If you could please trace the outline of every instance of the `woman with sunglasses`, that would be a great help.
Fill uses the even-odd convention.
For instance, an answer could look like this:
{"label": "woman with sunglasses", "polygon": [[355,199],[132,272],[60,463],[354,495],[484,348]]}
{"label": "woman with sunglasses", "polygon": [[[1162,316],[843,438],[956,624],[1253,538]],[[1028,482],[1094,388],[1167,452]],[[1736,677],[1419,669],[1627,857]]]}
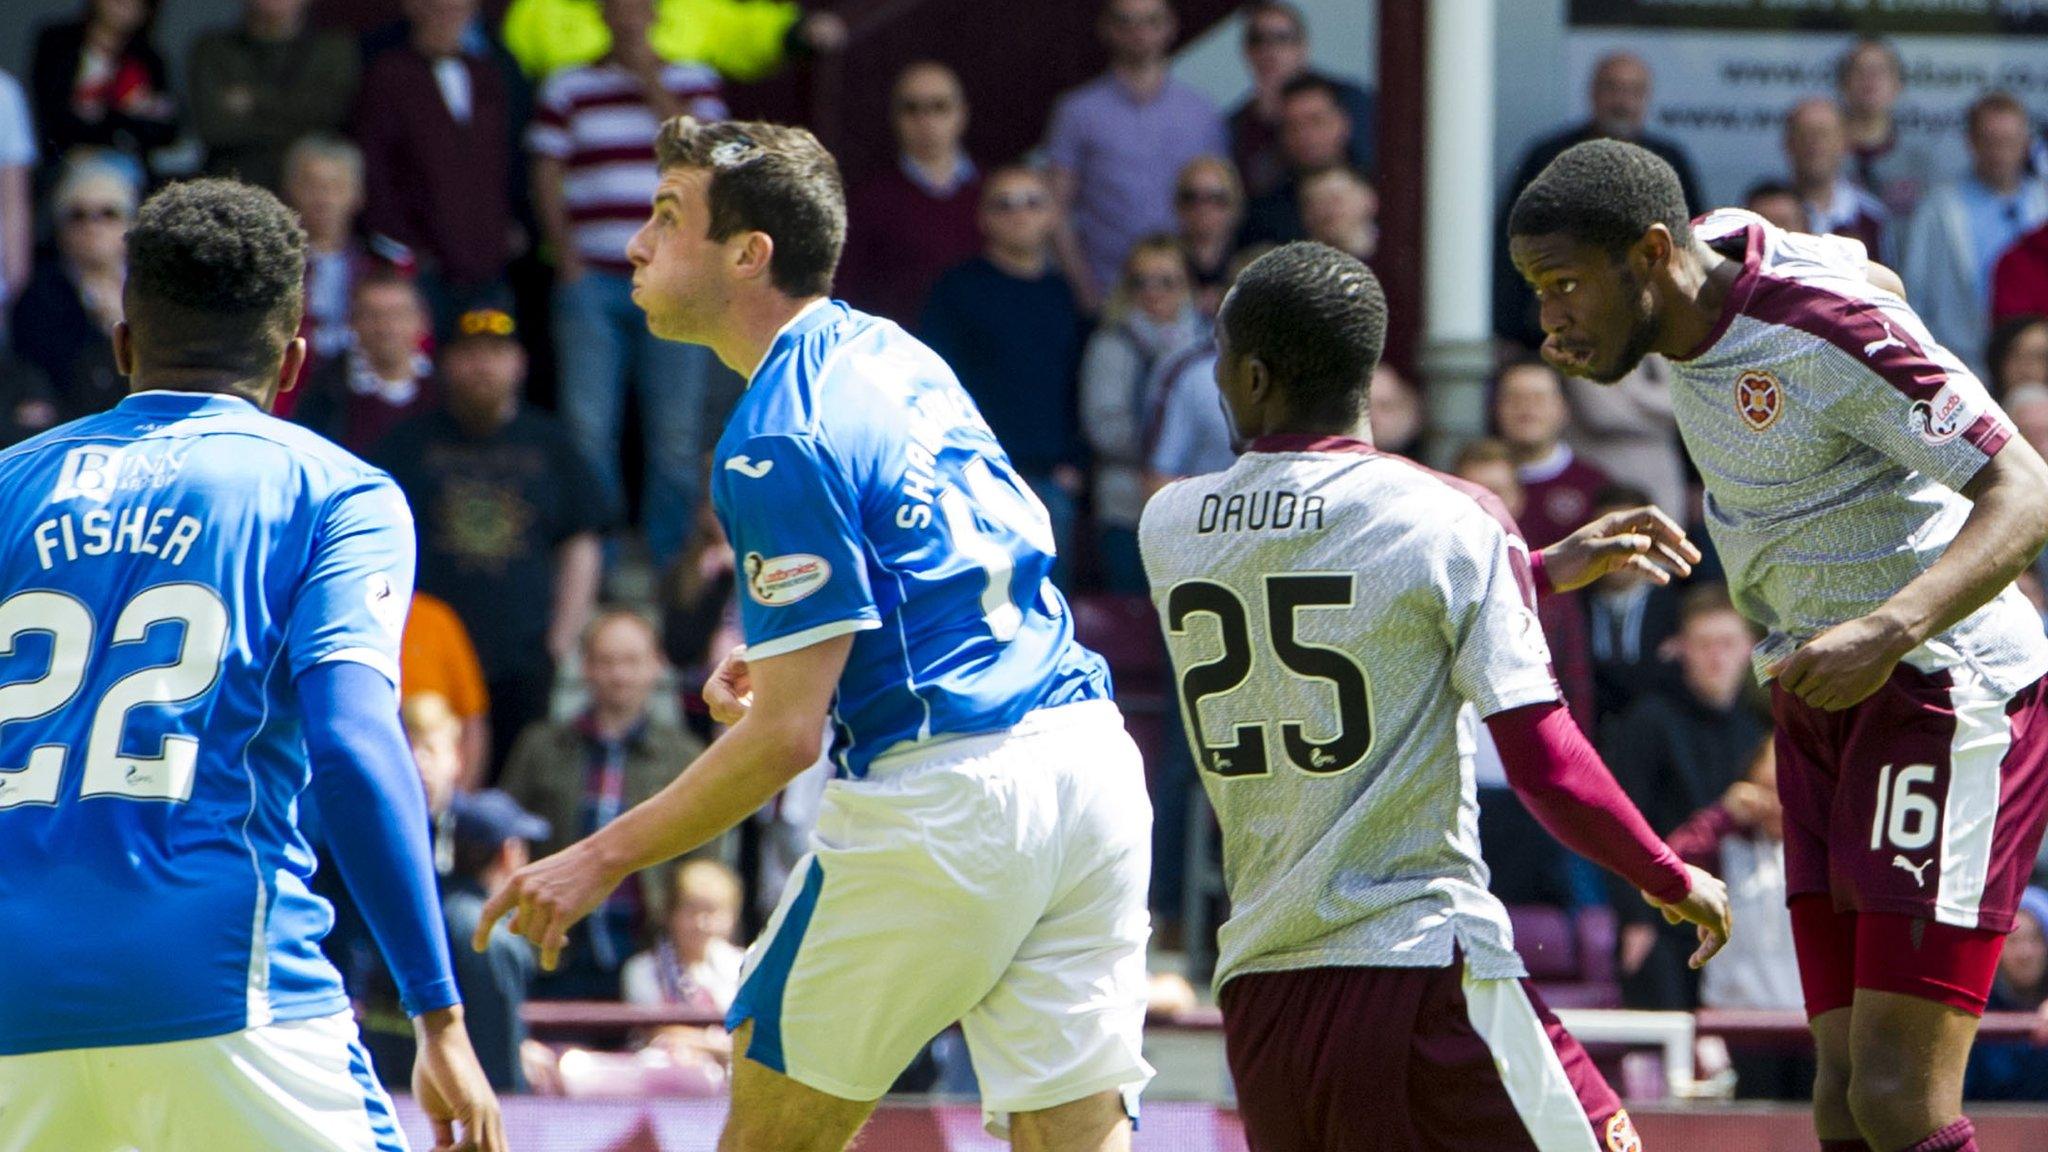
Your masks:
{"label": "woman with sunglasses", "polygon": [[1227,272],[1236,248],[1236,237],[1243,217],[1243,191],[1234,164],[1220,156],[1204,156],[1187,163],[1177,177],[1174,204],[1178,238],[1195,293],[1196,306],[1205,317],[1214,318],[1228,283]]}
{"label": "woman with sunglasses", "polygon": [[1101,324],[1090,338],[1083,357],[1080,379],[1083,430],[1095,455],[1093,498],[1102,579],[1110,592],[1143,593],[1147,586],[1137,547],[1137,523],[1145,502],[1143,467],[1146,432],[1155,403],[1154,379],[1161,367],[1180,358],[1184,351],[1207,343],[1210,323],[1194,306],[1186,260],[1175,237],[1159,234],[1141,239],[1130,252]]}
{"label": "woman with sunglasses", "polygon": [[125,237],[136,207],[136,191],[120,167],[93,158],[68,164],[50,197],[56,233],[55,249],[38,262],[30,281],[13,308],[10,325],[16,353],[43,374],[55,389],[58,411],[48,414],[48,423],[103,411],[125,394],[126,386],[112,359],[111,333],[122,317],[121,297],[125,278]]}

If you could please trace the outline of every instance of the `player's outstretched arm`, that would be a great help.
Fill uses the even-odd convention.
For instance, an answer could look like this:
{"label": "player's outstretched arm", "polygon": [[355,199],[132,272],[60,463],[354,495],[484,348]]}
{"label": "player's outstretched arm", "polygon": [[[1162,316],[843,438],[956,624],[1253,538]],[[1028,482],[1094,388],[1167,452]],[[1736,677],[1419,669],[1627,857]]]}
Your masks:
{"label": "player's outstretched arm", "polygon": [[701,846],[752,814],[819,758],[831,702],[853,643],[852,634],[843,634],[808,646],[743,664],[754,702],[735,723],[669,785],[592,836],[524,868],[486,904],[473,944],[481,952],[497,919],[511,913],[511,931],[540,946],[542,968],[553,971],[570,928],[599,904],[625,877]]}
{"label": "player's outstretched arm", "polygon": [[1555,701],[1502,711],[1486,718],[1509,782],[1535,817],[1559,842],[1628,880],[1674,923],[1684,920],[1699,927],[1701,946],[1692,959],[1693,967],[1707,962],[1725,943],[1731,927],[1725,887],[1708,872],[1681,862],[1671,848],[1656,836],[1561,704]]}
{"label": "player's outstretched arm", "polygon": [[1959,532],[1936,562],[1869,615],[1844,622],[1816,636],[1774,669],[1780,686],[1813,707],[1834,711],[1851,707],[1877,691],[1906,654],[1976,611],[2013,583],[2048,543],[2048,465],[2025,440],[2013,435],[1981,468],[1962,491],[1974,504]]}
{"label": "player's outstretched arm", "polygon": [[330,855],[360,908],[397,983],[404,1008],[414,1019],[420,1042],[414,1086],[437,1131],[437,1147],[499,1152],[505,1146],[498,1104],[466,1036],[435,882],[424,796],[398,716],[396,689],[384,673],[353,661],[335,660],[313,665],[297,678],[314,789],[325,820]]}
{"label": "player's outstretched arm", "polygon": [[1563,593],[1581,588],[1610,573],[1623,568],[1633,568],[1658,585],[1668,585],[1675,578],[1686,578],[1702,557],[1698,547],[1690,541],[1683,527],[1656,506],[1643,507],[1610,513],[1591,522],[1531,558],[1543,574],[1539,583]]}

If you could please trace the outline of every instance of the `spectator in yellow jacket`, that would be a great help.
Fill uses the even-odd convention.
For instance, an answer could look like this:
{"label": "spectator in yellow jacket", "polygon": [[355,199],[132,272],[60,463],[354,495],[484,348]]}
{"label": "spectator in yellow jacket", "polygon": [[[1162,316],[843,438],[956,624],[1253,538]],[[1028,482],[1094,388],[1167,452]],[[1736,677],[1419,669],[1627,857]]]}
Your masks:
{"label": "spectator in yellow jacket", "polygon": [[[666,61],[704,64],[732,80],[746,81],[765,76],[781,66],[790,50],[828,52],[843,46],[848,32],[844,21],[833,13],[804,14],[799,4],[788,0],[659,0],[651,41],[657,54]],[[562,68],[593,63],[610,49],[610,34],[603,20],[600,0],[513,0],[505,17],[502,42],[529,76],[538,79]]]}

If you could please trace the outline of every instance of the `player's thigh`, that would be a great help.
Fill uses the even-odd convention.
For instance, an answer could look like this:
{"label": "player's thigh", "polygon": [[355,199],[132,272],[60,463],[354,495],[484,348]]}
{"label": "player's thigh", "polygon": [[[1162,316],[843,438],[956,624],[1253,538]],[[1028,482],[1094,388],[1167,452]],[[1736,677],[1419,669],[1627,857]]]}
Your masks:
{"label": "player's thigh", "polygon": [[1441,980],[1438,970],[1316,967],[1233,976],[1221,991],[1226,1055],[1250,1152],[1406,1152],[1422,1145],[1409,1102],[1413,1097],[1408,1040],[1417,1032],[1432,985]]}
{"label": "player's thigh", "polygon": [[1044,902],[1039,866],[997,831],[1005,806],[970,769],[947,769],[905,779],[831,785],[823,799],[813,853],[800,862],[769,925],[749,953],[731,1016],[755,1025],[740,1052],[758,1064],[828,1095],[850,1100],[877,1100],[929,1039],[961,1017],[992,988]]}
{"label": "player's thigh", "polygon": [[[751,1059],[735,1059],[728,1117],[718,1145],[720,1152],[837,1152],[845,1147],[873,1111],[874,1101],[846,1100],[806,1086]],[[749,1021],[734,1034],[735,1051],[743,1051],[750,1040],[754,1025]]]}
{"label": "player's thigh", "polygon": [[1474,978],[1459,965],[1455,985],[1448,975],[1432,988],[1411,1042],[1411,1069],[1407,1099],[1425,1147],[1433,1152],[1476,1152],[1480,1149],[1530,1149],[1539,1152],[1601,1152],[1639,1147],[1632,1121],[1587,1054],[1524,980]]}
{"label": "player's thigh", "polygon": [[1051,1109],[1111,1091],[1120,1092],[1131,1116],[1152,1070],[1142,1057],[1142,1033],[1148,976],[1144,959],[1151,926],[1146,897],[1150,871],[1150,807],[1140,759],[1114,709],[1105,705],[1082,722],[1022,743],[1015,750],[1031,787],[1054,821],[1055,888],[987,993],[961,1020],[981,1086],[985,1119],[992,1133],[1006,1132],[1008,1115]]}
{"label": "player's thigh", "polygon": [[105,1050],[82,1049],[0,1056],[0,1152],[115,1152],[124,1145],[114,1137],[107,1123],[119,1100],[103,1090],[94,1071]]}
{"label": "player's thigh", "polygon": [[134,1077],[134,1097],[123,1118],[122,1138],[153,1152],[253,1152],[285,1148],[315,1152],[405,1152],[408,1146],[357,1036],[354,1020],[347,1014],[280,1023],[217,1037],[123,1049],[126,1072]]}
{"label": "player's thigh", "polygon": [[1838,782],[1829,833],[1830,863],[1837,903],[1865,912],[1889,913],[1958,927],[2008,930],[2048,813],[2048,723],[2043,723],[2039,684],[2013,698],[1964,666],[1930,674],[1902,665],[1879,692],[1843,715]]}
{"label": "player's thigh", "polygon": [[1109,1090],[1050,1108],[1011,1114],[1010,1133],[1013,1152],[1126,1152],[1131,1146],[1131,1120],[1124,1094],[1119,1090]]}

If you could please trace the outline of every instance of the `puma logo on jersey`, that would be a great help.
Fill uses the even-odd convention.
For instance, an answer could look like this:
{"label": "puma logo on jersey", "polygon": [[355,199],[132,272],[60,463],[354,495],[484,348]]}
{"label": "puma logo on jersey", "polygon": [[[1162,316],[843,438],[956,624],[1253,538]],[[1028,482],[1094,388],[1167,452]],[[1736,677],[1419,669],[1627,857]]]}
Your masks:
{"label": "puma logo on jersey", "polygon": [[1895,335],[1887,321],[1881,321],[1885,329],[1886,334],[1884,339],[1864,344],[1863,352],[1866,357],[1875,356],[1877,352],[1889,347],[1895,347],[1905,351],[1907,345]]}
{"label": "puma logo on jersey", "polygon": [[1924,889],[1925,885],[1925,869],[1932,863],[1931,859],[1915,865],[1902,855],[1895,855],[1892,862],[1897,867],[1914,875],[1918,887]]}
{"label": "puma logo on jersey", "polygon": [[728,470],[734,471],[753,479],[764,478],[774,466],[773,460],[751,461],[746,455],[738,455],[725,460],[724,467]]}

